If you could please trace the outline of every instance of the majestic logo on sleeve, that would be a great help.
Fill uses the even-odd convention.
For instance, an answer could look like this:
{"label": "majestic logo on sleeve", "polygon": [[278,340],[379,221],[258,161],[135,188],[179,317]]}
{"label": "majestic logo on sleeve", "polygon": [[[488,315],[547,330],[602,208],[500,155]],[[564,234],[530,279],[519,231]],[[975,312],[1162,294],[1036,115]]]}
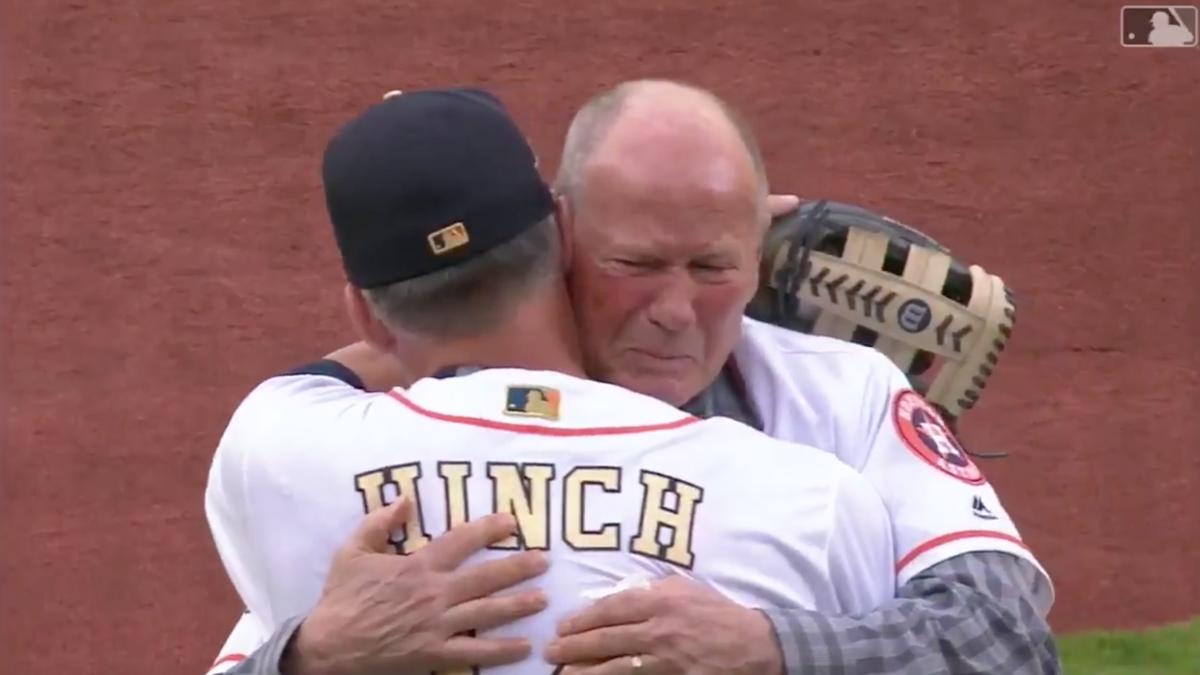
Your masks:
{"label": "majestic logo on sleeve", "polygon": [[934,407],[915,391],[907,390],[901,392],[895,397],[893,413],[898,432],[905,445],[922,460],[950,475],[972,485],[985,484],[986,479],[964,450]]}

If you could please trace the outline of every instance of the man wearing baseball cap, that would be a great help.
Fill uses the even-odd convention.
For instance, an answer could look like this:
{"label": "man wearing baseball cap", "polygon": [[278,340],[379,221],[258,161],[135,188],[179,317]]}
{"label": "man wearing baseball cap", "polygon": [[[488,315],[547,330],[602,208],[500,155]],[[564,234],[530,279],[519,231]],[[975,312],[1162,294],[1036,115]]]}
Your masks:
{"label": "man wearing baseball cap", "polygon": [[[473,367],[509,365],[508,358],[534,354],[543,367],[580,374],[569,304],[562,287],[558,253],[560,241],[550,192],[537,172],[532,151],[497,99],[482,90],[458,88],[389,95],[344,126],[327,145],[322,168],[327,207],[346,276],[345,299],[349,315],[365,341],[307,366],[289,371],[282,380],[308,386],[314,392],[356,392],[378,383],[362,377],[413,382],[469,355]],[[213,466],[205,503],[215,541],[231,576],[248,606],[268,597],[242,555],[253,548],[234,523],[249,516],[232,493],[239,479],[227,473],[242,424],[258,425],[270,413],[262,386],[248,397],[230,423]],[[514,522],[503,514],[475,521],[410,557],[394,556],[385,538],[400,522],[380,521],[378,512],[363,527],[385,527],[382,541],[356,539],[363,555],[369,546],[376,560],[410,573],[390,575],[402,585],[390,590],[398,612],[419,627],[422,614],[404,604],[435,586],[421,570],[431,560],[466,558],[457,548],[481,548],[512,535]],[[541,609],[546,601],[534,590],[501,599],[480,597],[544,572],[547,563],[539,551],[526,551],[505,559],[487,561],[444,574],[439,590],[464,589],[467,593],[449,605],[498,622],[511,621]],[[323,636],[346,636],[336,567],[330,581],[333,602],[321,602],[283,655],[277,649],[254,656],[236,668],[293,673],[321,672],[327,650]],[[444,668],[466,663],[492,665],[519,660],[530,651],[524,640],[463,637],[447,643],[448,635],[429,653],[406,652],[403,661]],[[353,654],[342,644],[332,650],[339,668],[367,662],[390,638],[406,643],[424,637],[422,630],[390,632],[382,627],[370,633],[375,645]],[[532,331],[516,336],[483,331],[519,305]],[[296,409],[290,401],[280,400],[278,409]],[[257,619],[289,620],[266,613]],[[244,450],[265,453],[275,445]],[[412,506],[398,501],[391,510]]]}

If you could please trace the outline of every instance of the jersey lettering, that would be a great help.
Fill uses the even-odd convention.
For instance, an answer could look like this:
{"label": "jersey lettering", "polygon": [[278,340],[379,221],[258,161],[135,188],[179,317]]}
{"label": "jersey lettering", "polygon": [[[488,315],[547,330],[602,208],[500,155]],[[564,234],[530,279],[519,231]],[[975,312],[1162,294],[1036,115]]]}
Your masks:
{"label": "jersey lettering", "polygon": [[470,463],[466,462],[438,462],[438,474],[442,479],[445,493],[449,527],[453,528],[466,523],[470,518],[467,502],[466,479],[472,475]]}
{"label": "jersey lettering", "polygon": [[589,486],[597,486],[606,493],[615,493],[620,491],[621,471],[620,467],[604,467],[593,466],[573,468],[565,477],[563,500],[564,540],[573,550],[620,550],[620,525],[616,523],[608,523],[595,530],[585,530],[585,492]]}
{"label": "jersey lettering", "polygon": [[[645,489],[639,531],[634,537],[630,546],[632,552],[691,569],[694,559],[691,544],[696,506],[703,500],[703,490],[699,487],[666,475],[642,470],[640,479]],[[663,533],[667,535],[670,543],[666,544],[661,543]],[[667,504],[668,498],[676,504],[672,507]]]}
{"label": "jersey lettering", "polygon": [[[621,524],[608,521],[589,528],[586,517],[589,494],[605,493],[613,495],[621,494],[622,471],[620,467],[588,466],[572,467],[556,486],[557,472],[553,464],[502,462],[487,462],[485,474],[491,483],[492,512],[513,514],[517,522],[517,533],[491,547],[496,550],[549,550],[555,524],[559,537],[570,548],[577,551],[621,551]],[[628,551],[691,570],[695,562],[692,542],[698,506],[703,500],[704,489],[669,475],[642,470],[638,479],[642,488],[637,533],[628,540]],[[398,553],[408,555],[430,542],[418,486],[423,471],[418,463],[378,468],[355,476],[355,489],[361,494],[364,513],[380,508],[397,498],[412,495],[414,502],[413,517],[406,523],[402,542],[393,542]],[[473,474],[470,462],[445,461],[436,463],[447,521],[452,528],[470,519],[468,480]],[[557,524],[551,523],[551,490],[561,490],[561,519]]]}
{"label": "jersey lettering", "polygon": [[419,462],[387,467],[356,475],[355,480],[355,487],[363,498],[364,512],[370,512],[391,502],[385,498],[388,487],[398,496],[413,496],[413,515],[406,523],[402,542],[391,541],[398,552],[407,555],[418,550],[430,542],[430,536],[425,527],[417,481],[422,475]]}
{"label": "jersey lettering", "polygon": [[494,513],[508,512],[515,516],[518,526],[517,533],[489,548],[495,549],[524,549],[549,550],[549,523],[550,497],[549,484],[555,475],[555,466],[547,464],[525,464],[488,462],[487,473],[493,484]]}

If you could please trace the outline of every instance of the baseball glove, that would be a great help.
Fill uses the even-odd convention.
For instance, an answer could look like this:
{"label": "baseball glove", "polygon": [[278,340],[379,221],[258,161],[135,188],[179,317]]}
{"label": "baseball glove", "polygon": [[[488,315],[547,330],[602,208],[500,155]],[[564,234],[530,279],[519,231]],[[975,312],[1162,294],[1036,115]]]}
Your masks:
{"label": "baseball glove", "polygon": [[748,316],[798,331],[838,338],[873,347],[889,357],[908,377],[912,386],[940,409],[953,429],[962,415],[977,404],[1012,333],[1016,315],[1013,294],[1000,277],[955,259],[949,250],[929,236],[891,218],[848,204],[817,200],[773,221],[765,243],[760,289],[747,311]]}

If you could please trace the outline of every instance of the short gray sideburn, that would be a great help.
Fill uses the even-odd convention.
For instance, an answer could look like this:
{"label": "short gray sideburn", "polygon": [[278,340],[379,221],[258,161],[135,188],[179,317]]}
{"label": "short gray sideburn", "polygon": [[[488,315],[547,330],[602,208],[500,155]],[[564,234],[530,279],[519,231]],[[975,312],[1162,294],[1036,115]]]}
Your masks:
{"label": "short gray sideburn", "polygon": [[430,338],[454,339],[482,334],[501,322],[520,301],[559,271],[561,249],[555,216],[551,215],[512,239],[462,264],[419,277],[364,291],[367,302],[377,317],[391,327]]}

